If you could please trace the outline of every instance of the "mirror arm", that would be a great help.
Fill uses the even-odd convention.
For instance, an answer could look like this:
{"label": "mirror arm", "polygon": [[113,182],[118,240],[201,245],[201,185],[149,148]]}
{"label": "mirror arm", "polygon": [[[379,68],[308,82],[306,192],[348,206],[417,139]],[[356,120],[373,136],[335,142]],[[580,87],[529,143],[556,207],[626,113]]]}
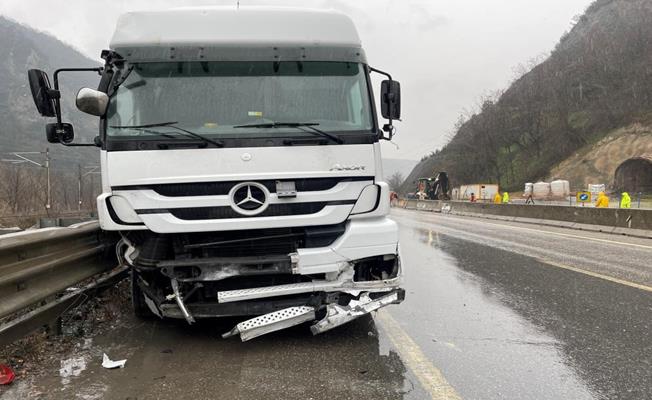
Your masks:
{"label": "mirror arm", "polygon": [[381,70],[374,68],[370,66],[368,66],[368,67],[370,71],[378,73],[385,76],[391,81],[393,80],[390,74]]}
{"label": "mirror arm", "polygon": [[56,92],[56,97],[53,97],[55,104],[55,110],[57,121],[57,127],[61,128],[62,124],[61,117],[60,94],[58,76],[60,72],[70,72],[81,71],[85,72],[92,71],[98,72],[99,75],[103,71],[103,67],[97,67],[93,68],[63,68],[55,70],[54,75],[53,73],[54,88],[53,92]]}
{"label": "mirror arm", "polygon": [[[394,128],[392,122],[392,118],[388,119],[388,123],[383,126],[382,131],[387,132],[389,136],[387,137],[386,138],[383,134],[381,138],[392,141],[391,140],[393,136],[394,130]],[[390,82],[393,80],[391,75],[388,73],[384,71],[368,66],[368,67],[370,71],[378,73],[387,77]]]}
{"label": "mirror arm", "polygon": [[[61,95],[60,94],[58,76],[60,72],[75,72],[79,71],[83,72],[94,71],[99,73],[97,74],[101,74],[103,70],[103,67],[97,67],[93,68],[63,68],[55,70],[53,77],[54,89],[50,90],[47,94],[54,100],[55,106],[55,111],[57,122],[57,129],[62,129],[63,125],[62,123],[61,110],[60,99]],[[67,144],[62,141],[61,140],[60,144],[70,147],[81,147],[92,146],[96,147],[96,144],[74,143],[69,143]]]}

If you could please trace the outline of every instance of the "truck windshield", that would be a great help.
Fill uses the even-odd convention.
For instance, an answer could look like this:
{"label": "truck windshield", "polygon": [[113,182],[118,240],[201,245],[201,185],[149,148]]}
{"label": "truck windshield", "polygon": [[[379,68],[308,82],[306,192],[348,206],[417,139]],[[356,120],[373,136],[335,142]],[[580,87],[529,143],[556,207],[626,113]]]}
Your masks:
{"label": "truck windshield", "polygon": [[[320,130],[340,134],[355,133],[371,133],[373,128],[367,82],[363,67],[358,63],[336,62],[288,62],[172,62],[135,64],[133,70],[111,98],[107,116],[107,136],[123,139],[155,135],[184,138],[178,131],[164,127],[153,129],[131,129],[127,127],[157,123],[163,121],[176,121],[176,125],[207,137],[226,138],[296,136],[313,136],[310,132],[291,126],[272,126],[275,121],[299,121],[318,125]],[[259,126],[247,128],[249,124]]]}

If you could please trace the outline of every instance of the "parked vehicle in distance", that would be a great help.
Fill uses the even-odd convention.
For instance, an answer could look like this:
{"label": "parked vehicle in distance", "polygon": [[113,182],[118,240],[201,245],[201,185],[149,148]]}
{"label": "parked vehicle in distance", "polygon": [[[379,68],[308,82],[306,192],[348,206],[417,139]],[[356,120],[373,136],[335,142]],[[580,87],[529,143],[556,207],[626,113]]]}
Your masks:
{"label": "parked vehicle in distance", "polygon": [[448,176],[446,172],[439,172],[435,177],[427,178],[419,178],[417,182],[417,188],[414,196],[419,199],[424,200],[450,200],[450,186]]}

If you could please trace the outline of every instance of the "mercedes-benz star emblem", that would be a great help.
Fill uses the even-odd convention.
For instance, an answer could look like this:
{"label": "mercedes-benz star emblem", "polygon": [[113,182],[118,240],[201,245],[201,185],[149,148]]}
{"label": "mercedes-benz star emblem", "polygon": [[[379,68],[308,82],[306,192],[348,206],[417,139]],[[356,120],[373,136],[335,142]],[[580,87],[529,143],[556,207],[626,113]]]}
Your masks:
{"label": "mercedes-benz star emblem", "polygon": [[244,182],[234,186],[229,193],[230,200],[232,209],[238,213],[243,215],[250,216],[256,215],[262,213],[268,206],[269,191],[264,185],[254,182]]}

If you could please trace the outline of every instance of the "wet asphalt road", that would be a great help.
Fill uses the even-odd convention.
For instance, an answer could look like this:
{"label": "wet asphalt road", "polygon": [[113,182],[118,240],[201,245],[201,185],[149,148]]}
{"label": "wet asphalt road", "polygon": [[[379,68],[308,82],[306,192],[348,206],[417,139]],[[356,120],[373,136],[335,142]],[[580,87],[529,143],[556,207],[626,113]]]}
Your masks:
{"label": "wet asphalt road", "polygon": [[[485,399],[649,399],[652,391],[652,290],[646,290],[652,282],[652,240],[634,239],[608,235],[399,210],[393,210],[394,220],[399,221],[407,297],[404,303],[314,338],[305,325],[246,342],[220,339],[220,334],[232,327],[233,321],[204,323],[191,327],[181,323],[127,319],[106,334],[81,340],[79,346],[56,365],[45,366],[41,377],[17,383],[2,398],[106,399],[417,399],[440,398]],[[105,370],[100,365],[103,350],[114,359],[128,358],[125,369]],[[567,269],[576,268],[589,274]]]}

